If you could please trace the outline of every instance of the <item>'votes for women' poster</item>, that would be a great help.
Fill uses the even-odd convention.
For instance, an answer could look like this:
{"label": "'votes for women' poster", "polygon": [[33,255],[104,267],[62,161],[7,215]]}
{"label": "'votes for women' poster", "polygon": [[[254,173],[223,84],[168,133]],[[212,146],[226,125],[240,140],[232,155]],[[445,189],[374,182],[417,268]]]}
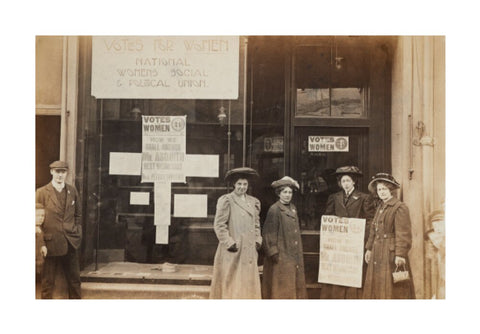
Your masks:
{"label": "'votes for women' poster", "polygon": [[364,254],[364,247],[365,219],[337,217],[324,215],[322,218],[320,232],[320,257],[318,282],[353,287],[360,288],[362,284],[362,270]]}
{"label": "'votes for women' poster", "polygon": [[142,116],[142,182],[180,182],[185,183],[184,165],[186,153],[186,116]]}

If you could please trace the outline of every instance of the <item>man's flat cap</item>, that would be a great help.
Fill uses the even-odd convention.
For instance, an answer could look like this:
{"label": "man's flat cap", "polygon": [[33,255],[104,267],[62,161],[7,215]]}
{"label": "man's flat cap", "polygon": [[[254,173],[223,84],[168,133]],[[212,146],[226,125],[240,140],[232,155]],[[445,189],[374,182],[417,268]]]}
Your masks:
{"label": "man's flat cap", "polygon": [[53,162],[48,166],[52,169],[63,169],[68,170],[68,165],[67,163],[63,161],[58,160]]}

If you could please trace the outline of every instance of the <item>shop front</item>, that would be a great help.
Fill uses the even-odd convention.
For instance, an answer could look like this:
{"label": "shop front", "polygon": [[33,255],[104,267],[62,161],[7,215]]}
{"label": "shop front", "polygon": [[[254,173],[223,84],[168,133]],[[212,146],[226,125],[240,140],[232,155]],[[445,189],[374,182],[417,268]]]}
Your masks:
{"label": "shop front", "polygon": [[[392,110],[399,106],[392,101],[397,78],[392,78],[399,61],[396,54],[403,41],[397,37],[349,36],[265,36],[201,38],[197,36],[192,45],[182,39],[183,45],[200,58],[191,55],[154,58],[143,52],[149,38],[133,37],[114,40],[110,37],[81,37],[77,39],[76,125],[74,142],[68,154],[75,163],[73,179],[83,198],[84,234],[81,256],[82,267],[113,261],[156,264],[165,263],[195,265],[212,265],[218,241],[212,228],[217,199],[232,189],[223,181],[226,170],[247,165],[257,170],[261,178],[248,189],[262,203],[261,222],[276,198],[270,184],[287,174],[299,181],[300,189],[294,196],[301,224],[307,282],[310,297],[318,299],[320,286],[318,282],[320,223],[328,196],[339,190],[333,171],[340,166],[355,165],[363,171],[364,177],[359,179],[358,188],[365,193],[370,177],[379,172],[395,172],[401,169],[399,152],[391,150],[406,139],[396,139],[399,121],[391,122],[408,114],[392,116]],[[162,120],[175,127],[174,120],[184,120],[184,157],[181,180],[173,178],[166,182],[157,182],[146,176],[146,133],[149,120]],[[233,66],[226,66],[215,75],[208,67],[194,68],[194,61],[213,53],[221,54],[220,59],[233,55]],[[97,69],[104,60],[98,55],[101,47],[112,52],[108,54],[118,77],[104,79]],[[180,39],[164,37],[152,42],[159,55],[173,50]],[[157,69],[168,70],[168,81],[152,73]],[[134,63],[120,57],[137,52]],[[162,91],[158,98],[144,91]],[[419,271],[418,281],[423,283],[424,273]],[[401,193],[405,201],[412,193]],[[423,257],[423,249],[413,249]],[[418,229],[423,231],[424,223],[420,221]],[[228,80],[229,76],[235,78],[233,85]],[[258,264],[263,262],[261,250]],[[111,89],[101,90],[111,83]]]}

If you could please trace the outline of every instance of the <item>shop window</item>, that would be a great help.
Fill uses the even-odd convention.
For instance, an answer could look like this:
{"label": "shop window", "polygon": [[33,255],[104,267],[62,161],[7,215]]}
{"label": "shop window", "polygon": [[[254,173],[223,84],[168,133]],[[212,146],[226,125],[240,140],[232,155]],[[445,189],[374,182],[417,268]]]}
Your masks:
{"label": "shop window", "polygon": [[[98,102],[102,117],[101,128],[101,147],[102,157],[101,166],[102,174],[100,242],[100,248],[125,248],[125,235],[129,235],[130,226],[145,227],[153,224],[154,208],[154,183],[141,183],[141,175],[110,175],[109,170],[110,152],[142,153],[142,116],[165,116],[186,115],[187,122],[186,139],[186,154],[205,155],[218,155],[218,177],[186,177],[186,183],[171,183],[171,213],[173,214],[174,196],[178,194],[196,194],[207,195],[207,218],[172,218],[172,230],[178,228],[178,224],[212,224],[215,213],[217,199],[228,191],[224,181],[224,175],[228,169],[243,166],[243,106],[240,101],[198,100],[184,100],[106,99]],[[149,205],[131,205],[130,200],[130,192],[149,192]],[[140,228],[142,234],[154,234],[154,229]],[[218,117],[222,108],[228,119],[224,122]],[[150,235],[143,238],[150,245],[155,236]]]}
{"label": "shop window", "polygon": [[312,46],[299,46],[295,49],[294,68],[294,74],[296,90],[296,102],[295,117],[302,117],[362,118],[368,116],[368,77],[369,69],[367,53],[358,48],[352,49],[347,47],[341,48],[336,47]]}

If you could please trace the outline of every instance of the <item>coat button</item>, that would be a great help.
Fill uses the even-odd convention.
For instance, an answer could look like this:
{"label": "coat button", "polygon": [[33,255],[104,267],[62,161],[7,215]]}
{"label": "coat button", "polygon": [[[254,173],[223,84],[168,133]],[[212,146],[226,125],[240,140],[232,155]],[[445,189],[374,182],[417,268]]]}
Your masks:
{"label": "coat button", "polygon": [[295,229],[294,232],[297,232],[297,229]]}
{"label": "coat button", "polygon": [[294,242],[296,246],[298,243],[297,241]]}
{"label": "coat button", "polygon": [[384,238],[387,238],[387,234],[384,234]]}

